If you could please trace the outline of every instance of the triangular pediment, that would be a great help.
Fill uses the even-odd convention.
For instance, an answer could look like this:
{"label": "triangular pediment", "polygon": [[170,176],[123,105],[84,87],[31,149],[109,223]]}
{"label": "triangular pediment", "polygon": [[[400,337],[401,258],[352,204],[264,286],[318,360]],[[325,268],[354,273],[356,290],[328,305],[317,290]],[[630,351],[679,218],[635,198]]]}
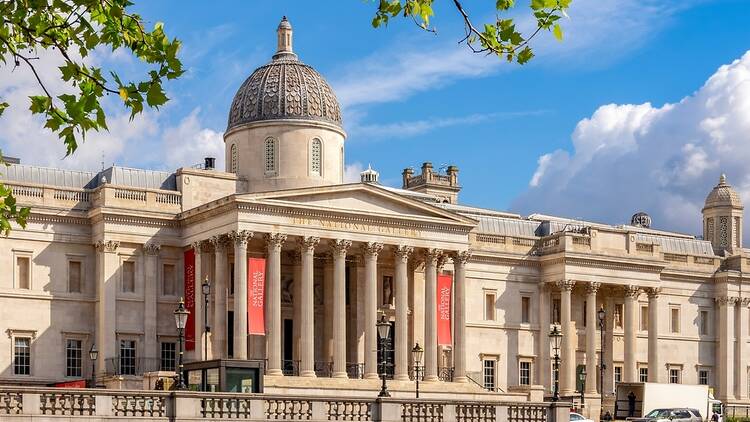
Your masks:
{"label": "triangular pediment", "polygon": [[281,206],[308,208],[319,210],[326,210],[339,213],[343,212],[368,216],[374,216],[426,220],[437,222],[474,225],[475,221],[463,216],[423,202],[416,200],[381,187],[362,183],[307,188],[273,192],[238,195],[237,200]]}

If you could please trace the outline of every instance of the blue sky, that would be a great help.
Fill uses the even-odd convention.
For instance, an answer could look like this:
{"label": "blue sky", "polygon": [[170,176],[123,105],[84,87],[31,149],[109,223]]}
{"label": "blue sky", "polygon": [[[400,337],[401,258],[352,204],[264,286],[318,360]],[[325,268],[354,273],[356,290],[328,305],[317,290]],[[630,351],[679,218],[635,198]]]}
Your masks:
{"label": "blue sky", "polygon": [[[51,155],[24,148],[19,139],[33,135],[56,142],[39,130],[27,132],[29,123],[11,115],[24,130],[0,135],[0,148],[9,155],[21,155],[23,162],[66,167],[98,168],[102,163],[164,169],[193,164],[209,151],[219,151],[228,108],[236,89],[254,68],[267,62],[275,49],[275,29],[281,16],[287,14],[295,30],[295,52],[327,78],[343,103],[347,141],[346,158],[352,172],[371,163],[381,174],[381,181],[398,187],[402,168],[428,162],[459,165],[462,203],[525,213],[540,211],[621,224],[635,211],[642,208],[656,216],[655,224],[671,229],[696,233],[700,225],[700,203],[723,170],[743,193],[750,192],[750,173],[734,159],[750,150],[748,134],[721,147],[704,126],[674,146],[682,155],[664,155],[662,162],[652,162],[637,155],[647,145],[675,142],[666,130],[661,138],[648,138],[649,128],[629,118],[625,105],[649,103],[655,116],[667,104],[677,104],[695,96],[719,68],[741,58],[750,47],[750,0],[687,1],[655,0],[574,0],[569,19],[563,22],[567,37],[561,44],[544,35],[535,46],[538,57],[525,66],[504,63],[492,57],[481,57],[456,44],[462,33],[461,21],[449,2],[437,1],[435,22],[439,34],[423,33],[408,21],[393,21],[388,28],[374,29],[369,25],[376,4],[360,0],[308,2],[271,0],[214,2],[137,1],[136,9],[148,22],[164,21],[168,33],[183,40],[182,58],[189,70],[184,78],[166,86],[172,100],[167,107],[131,123],[114,121],[112,133],[91,137],[77,158],[63,160],[53,147]],[[609,153],[612,145],[628,144],[605,121],[593,141],[576,129],[585,118],[598,123],[597,110],[611,103],[614,107],[610,122],[625,123],[638,138],[625,155]],[[692,182],[674,171],[676,164],[696,149],[702,149],[707,164]],[[464,2],[477,21],[492,14],[492,0]],[[138,64],[114,54],[101,60],[132,72],[142,69]],[[678,110],[668,110],[675,125],[704,117]],[[559,163],[585,162],[572,170],[570,165],[542,165],[544,158]],[[14,92],[13,81],[0,82],[0,94]],[[746,121],[724,122],[742,135]],[[670,208],[681,208],[688,217],[673,219]],[[520,1],[515,13],[524,20],[526,1]],[[618,166],[637,167],[618,176]],[[608,203],[606,207],[590,207],[595,200]],[[586,147],[593,148],[595,159],[587,158]],[[595,166],[597,162],[608,162],[610,167]]]}

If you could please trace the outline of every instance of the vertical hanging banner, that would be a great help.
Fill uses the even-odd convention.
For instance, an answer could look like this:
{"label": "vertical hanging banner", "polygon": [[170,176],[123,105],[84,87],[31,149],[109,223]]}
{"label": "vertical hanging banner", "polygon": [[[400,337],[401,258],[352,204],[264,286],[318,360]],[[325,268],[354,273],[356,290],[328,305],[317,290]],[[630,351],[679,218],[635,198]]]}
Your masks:
{"label": "vertical hanging banner", "polygon": [[451,274],[439,274],[437,277],[437,323],[438,345],[452,345],[451,329],[452,301],[452,285],[453,279]]}
{"label": "vertical hanging banner", "polygon": [[247,290],[248,294],[248,334],[255,335],[265,335],[265,297],[266,259],[262,258],[248,258],[248,263],[247,280],[248,286]]}
{"label": "vertical hanging banner", "polygon": [[189,312],[185,329],[185,350],[195,350],[195,334],[196,330],[195,323],[195,250],[191,249],[184,252],[184,295],[185,307]]}

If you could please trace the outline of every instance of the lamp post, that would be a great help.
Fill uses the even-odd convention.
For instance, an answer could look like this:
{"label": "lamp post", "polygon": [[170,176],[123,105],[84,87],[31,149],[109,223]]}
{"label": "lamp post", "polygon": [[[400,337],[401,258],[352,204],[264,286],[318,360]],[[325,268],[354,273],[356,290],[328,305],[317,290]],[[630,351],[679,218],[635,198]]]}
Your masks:
{"label": "lamp post", "polygon": [[177,383],[176,390],[182,390],[186,389],[183,377],[183,366],[184,336],[183,336],[185,327],[187,323],[188,316],[190,312],[185,308],[183,298],[180,299],[178,307],[174,312],[175,321],[178,331],[179,350],[178,363]]}
{"label": "lamp post", "polygon": [[600,398],[600,420],[602,420],[604,412],[603,400],[604,398],[604,376],[606,368],[605,359],[604,360],[605,352],[605,323],[606,313],[603,307],[600,307],[600,309],[597,313],[599,323],[600,335],[601,348],[600,357],[599,378]]}
{"label": "lamp post", "polygon": [[89,357],[92,363],[92,368],[90,384],[89,388],[96,388],[96,362],[99,353],[94,343],[93,342],[89,352]]}
{"label": "lamp post", "polygon": [[553,357],[554,361],[553,371],[555,375],[554,378],[553,396],[552,401],[556,402],[560,400],[559,391],[559,379],[560,375],[559,371],[560,359],[559,353],[560,347],[560,342],[562,335],[556,324],[551,331],[549,336],[551,340],[554,353]]}
{"label": "lamp post", "polygon": [[391,325],[386,319],[385,315],[381,315],[380,321],[376,324],[378,333],[380,339],[381,353],[382,357],[381,362],[381,370],[382,386],[378,397],[391,397],[387,389],[386,383],[387,361],[387,345],[390,334]]}
{"label": "lamp post", "polygon": [[581,368],[581,372],[579,373],[580,393],[581,407],[581,411],[584,407],[585,401],[585,397],[584,395],[586,378],[587,374],[584,365],[584,367]]}
{"label": "lamp post", "polygon": [[211,329],[208,322],[208,311],[210,291],[210,282],[207,276],[202,284],[202,292],[204,300],[203,307],[203,315],[204,319],[203,323],[204,329],[204,359],[208,361],[208,333],[210,333]]}
{"label": "lamp post", "polygon": [[421,363],[424,353],[424,349],[417,342],[412,350],[412,354],[414,363],[414,377],[416,385],[416,398],[419,399],[419,380],[421,368]]}

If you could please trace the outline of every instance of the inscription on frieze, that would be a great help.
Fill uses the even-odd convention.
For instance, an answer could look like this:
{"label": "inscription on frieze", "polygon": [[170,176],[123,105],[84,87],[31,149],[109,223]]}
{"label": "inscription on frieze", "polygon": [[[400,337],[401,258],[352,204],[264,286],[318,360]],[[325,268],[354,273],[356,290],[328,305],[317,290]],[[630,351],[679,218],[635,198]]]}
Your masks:
{"label": "inscription on frieze", "polygon": [[376,225],[358,222],[350,222],[322,219],[296,217],[292,219],[292,223],[296,225],[307,226],[317,226],[325,228],[370,233],[412,237],[422,237],[422,230],[400,227],[395,227]]}

